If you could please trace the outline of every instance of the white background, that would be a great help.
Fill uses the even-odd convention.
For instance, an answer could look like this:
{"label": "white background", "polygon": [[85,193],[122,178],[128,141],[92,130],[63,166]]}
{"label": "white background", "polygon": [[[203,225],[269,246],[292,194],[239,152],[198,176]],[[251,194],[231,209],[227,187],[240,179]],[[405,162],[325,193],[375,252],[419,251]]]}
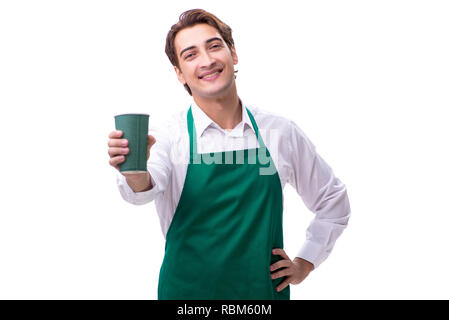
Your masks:
{"label": "white background", "polygon": [[[203,8],[215,14],[232,27],[239,60],[237,81],[239,94],[245,102],[292,119],[300,126],[348,189],[352,211],[349,226],[338,241],[330,257],[301,284],[291,288],[291,299],[447,299],[449,283],[448,231],[449,221],[448,189],[449,175],[448,129],[449,85],[449,7],[446,1],[166,1],[0,1],[0,128],[1,132],[0,177],[0,299],[156,299],[159,268],[163,257],[164,241],[154,205],[134,206],[123,201],[116,186],[114,169],[108,165],[107,136],[114,126],[113,115],[119,112],[145,112],[151,114],[150,123],[188,107],[190,98],[178,82],[164,51],[166,33],[182,12],[192,8]],[[292,257],[302,245],[308,223],[313,218],[291,186],[284,189],[285,203],[284,230],[286,251]]]}

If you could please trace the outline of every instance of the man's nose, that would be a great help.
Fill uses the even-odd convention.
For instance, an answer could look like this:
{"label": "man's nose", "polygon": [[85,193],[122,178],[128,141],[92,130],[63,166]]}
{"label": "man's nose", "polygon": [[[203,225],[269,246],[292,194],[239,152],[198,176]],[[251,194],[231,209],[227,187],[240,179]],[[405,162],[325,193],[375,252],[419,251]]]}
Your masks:
{"label": "man's nose", "polygon": [[209,67],[214,64],[216,62],[213,56],[212,56],[206,51],[201,54],[201,59],[200,64],[201,62],[201,67]]}

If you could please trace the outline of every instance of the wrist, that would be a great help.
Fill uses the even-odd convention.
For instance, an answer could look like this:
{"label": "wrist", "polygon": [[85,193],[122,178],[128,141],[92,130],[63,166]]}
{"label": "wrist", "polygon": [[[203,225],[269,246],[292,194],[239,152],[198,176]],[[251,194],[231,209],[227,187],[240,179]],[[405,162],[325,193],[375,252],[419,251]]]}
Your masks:
{"label": "wrist", "polygon": [[144,173],[133,174],[125,173],[124,174],[127,183],[131,189],[135,192],[142,192],[147,191],[152,189],[153,185],[152,186],[150,175],[148,171]]}
{"label": "wrist", "polygon": [[301,267],[307,269],[309,273],[310,272],[313,270],[314,270],[314,264],[304,259],[299,257],[295,257],[293,261],[294,262],[300,265]]}

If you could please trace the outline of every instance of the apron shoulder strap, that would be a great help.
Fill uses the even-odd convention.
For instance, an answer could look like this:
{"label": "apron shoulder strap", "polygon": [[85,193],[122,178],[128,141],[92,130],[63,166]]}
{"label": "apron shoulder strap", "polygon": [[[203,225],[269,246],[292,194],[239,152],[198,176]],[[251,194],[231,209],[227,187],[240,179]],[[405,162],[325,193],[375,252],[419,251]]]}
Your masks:
{"label": "apron shoulder strap", "polygon": [[255,132],[259,143],[259,147],[262,148],[266,148],[261,135],[259,132],[259,130],[256,122],[252,114],[248,108],[246,107],[245,107],[247,111],[249,117],[253,126]]}
{"label": "apron shoulder strap", "polygon": [[194,158],[198,157],[197,154],[197,149],[196,140],[197,142],[196,135],[196,130],[195,125],[193,119],[192,110],[191,105],[190,107],[187,114],[187,121],[189,137],[190,151],[190,156],[189,163],[193,163]]}

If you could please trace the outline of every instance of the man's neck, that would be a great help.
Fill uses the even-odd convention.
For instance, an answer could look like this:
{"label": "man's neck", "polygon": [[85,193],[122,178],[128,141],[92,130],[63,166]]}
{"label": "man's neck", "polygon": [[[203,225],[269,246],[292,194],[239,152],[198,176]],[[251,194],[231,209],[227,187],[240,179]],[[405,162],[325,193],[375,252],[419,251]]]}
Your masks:
{"label": "man's neck", "polygon": [[215,122],[223,129],[232,129],[239,124],[242,120],[242,111],[239,99],[236,90],[233,94],[229,94],[225,96],[221,97],[207,98],[195,96],[193,97],[196,104]]}

